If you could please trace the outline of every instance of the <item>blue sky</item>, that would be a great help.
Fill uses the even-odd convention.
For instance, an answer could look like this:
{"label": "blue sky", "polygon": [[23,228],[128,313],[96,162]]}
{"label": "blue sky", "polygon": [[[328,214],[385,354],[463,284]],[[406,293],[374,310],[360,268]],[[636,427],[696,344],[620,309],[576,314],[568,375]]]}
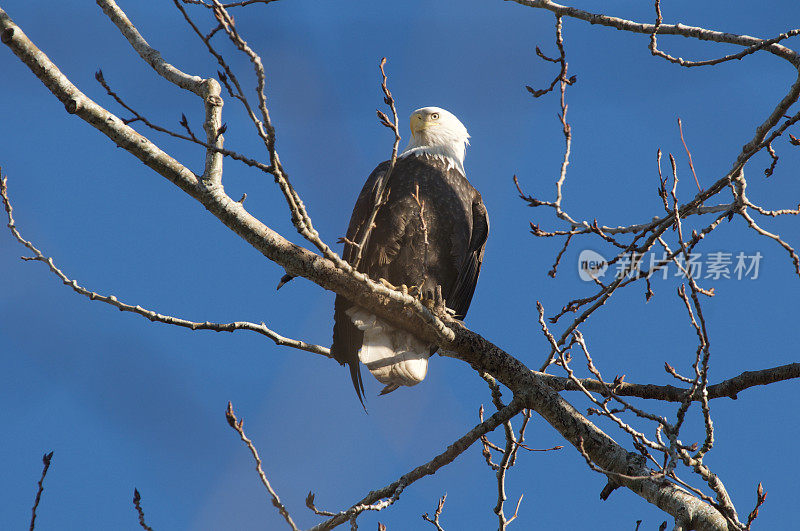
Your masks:
{"label": "blue sky", "polygon": [[[230,399],[264,458],[264,469],[298,524],[307,528],[320,520],[304,507],[306,492],[314,490],[319,507],[338,511],[434,456],[475,424],[480,403],[491,409],[488,387],[464,362],[434,357],[426,382],[379,398],[379,383],[366,377],[369,416],[359,407],[347,371],[331,360],[274,345],[257,334],[196,332],[158,324],[75,295],[39,264],[19,261],[24,250],[8,233],[0,235],[0,379],[1,423],[0,528],[26,527],[44,452],[55,451],[37,521],[38,529],[136,529],[131,492],[139,488],[150,524],[157,529],[280,529],[282,522],[260,486],[248,453],[224,421],[224,408]],[[554,16],[507,2],[319,2],[289,0],[235,12],[238,28],[263,58],[268,77],[267,93],[282,160],[323,237],[331,243],[343,234],[356,196],[370,170],[391,152],[391,135],[375,120],[374,109],[382,106],[377,63],[384,55],[403,128],[412,109],[435,104],[456,113],[473,136],[466,160],[467,176],[484,197],[492,225],[484,265],[467,325],[537,369],[550,351],[536,324],[536,300],[553,316],[568,300],[594,293],[576,274],[580,250],[611,253],[599,239],[574,239],[555,280],[546,276],[562,243],[531,237],[528,222],[562,229],[549,211],[528,209],[517,197],[511,177],[518,174],[525,191],[550,200],[563,151],[555,94],[533,100],[523,86],[544,87],[557,72],[535,56],[534,46],[554,56]],[[331,336],[333,295],[301,278],[275,293],[282,272],[179,190],[70,114],[4,46],[0,154],[21,231],[81,285],[157,311],[199,321],[263,321],[284,335],[328,346]],[[650,56],[646,38],[567,19],[563,25],[570,71],[579,80],[567,93],[574,141],[563,206],[574,216],[615,226],[643,222],[660,213],[655,156],[657,148],[677,156],[681,200],[693,197],[693,184],[675,120],[681,116],[701,186],[718,180],[797,75],[789,65],[765,52],[711,69],[683,69]],[[698,248],[699,252],[762,253],[759,279],[706,281],[717,295],[702,302],[711,336],[712,383],[752,370],[796,362],[798,278],[782,248],[751,233],[738,218],[722,226]],[[124,100],[155,122],[175,128],[183,112],[198,133],[204,111],[196,99],[155,76],[93,2],[10,2],[2,7],[79,88],[110,110],[126,117],[93,78],[98,67]],[[755,528],[786,529],[793,521],[797,485],[798,383],[789,381],[712,402],[717,444],[706,460],[726,484],[741,514],[751,510],[759,480],[770,493]],[[671,279],[653,281],[654,299],[645,304],[642,285],[621,291],[582,328],[596,363],[608,378],[625,373],[627,381],[668,384],[663,362],[689,373],[696,340]],[[511,501],[525,492],[516,529],[615,529],[656,529],[666,516],[628,491],[617,490],[606,503],[598,499],[606,478],[590,471],[573,447],[556,452],[525,454],[509,475],[507,489]],[[390,530],[426,528],[419,514],[434,511],[438,497],[448,492],[442,523],[448,529],[493,529],[496,481],[475,446],[448,467],[408,488],[394,508],[360,518],[364,530],[383,522]],[[751,4],[672,2],[664,6],[665,21],[769,37],[791,28],[800,11],[794,3]],[[183,71],[210,77],[217,70],[170,2],[119,2],[150,43]],[[279,191],[269,177],[227,160],[223,182],[232,198],[247,192],[246,206],[265,223],[301,245]],[[783,139],[776,144],[781,160],[772,178],[762,176],[769,158],[761,153],[747,168],[750,198],[771,209],[797,206],[800,153]],[[264,159],[265,154],[234,101],[225,103],[226,147]],[[737,48],[662,36],[660,46],[686,58],[710,58]],[[202,170],[203,150],[136,127],[197,173]],[[604,13],[652,21],[651,3],[603,2]],[[564,443],[552,428],[534,415],[527,443],[540,449]],[[764,226],[800,246],[796,219],[766,220]],[[703,436],[701,419],[694,409],[681,439],[691,442]],[[255,85],[245,58],[229,55],[249,90]],[[609,423],[591,417],[622,444],[631,446]],[[582,411],[588,404],[574,393],[564,395]],[[674,416],[674,406],[645,405]]]}

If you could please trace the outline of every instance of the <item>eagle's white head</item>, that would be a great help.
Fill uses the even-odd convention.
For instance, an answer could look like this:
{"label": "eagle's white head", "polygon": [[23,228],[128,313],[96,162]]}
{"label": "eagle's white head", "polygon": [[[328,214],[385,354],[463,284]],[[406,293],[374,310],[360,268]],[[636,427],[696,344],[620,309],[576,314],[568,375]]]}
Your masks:
{"label": "eagle's white head", "polygon": [[410,119],[410,127],[412,135],[408,145],[399,157],[405,157],[413,154],[418,155],[424,154],[440,159],[447,164],[448,168],[455,168],[463,175],[465,175],[464,164],[465,153],[470,137],[464,125],[451,113],[439,107],[425,107],[412,112]]}

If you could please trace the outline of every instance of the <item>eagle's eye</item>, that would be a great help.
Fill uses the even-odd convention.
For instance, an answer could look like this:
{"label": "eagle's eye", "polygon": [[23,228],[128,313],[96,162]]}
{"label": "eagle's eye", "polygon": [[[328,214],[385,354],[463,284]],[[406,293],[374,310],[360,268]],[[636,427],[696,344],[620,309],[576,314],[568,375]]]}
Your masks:
{"label": "eagle's eye", "polygon": [[433,113],[430,115],[431,119],[436,120],[439,118],[439,114],[437,113]]}

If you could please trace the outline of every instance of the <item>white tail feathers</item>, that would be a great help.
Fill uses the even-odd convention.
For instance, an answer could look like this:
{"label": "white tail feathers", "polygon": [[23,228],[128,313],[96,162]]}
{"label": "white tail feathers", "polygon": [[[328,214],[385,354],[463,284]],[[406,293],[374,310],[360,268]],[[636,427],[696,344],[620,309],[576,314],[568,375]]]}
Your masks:
{"label": "white tail feathers", "polygon": [[364,334],[362,347],[359,353],[360,361],[365,364],[376,379],[388,386],[383,392],[389,392],[401,385],[413,386],[425,379],[431,347],[405,331],[398,330],[375,316],[357,307],[346,310],[352,321]]}

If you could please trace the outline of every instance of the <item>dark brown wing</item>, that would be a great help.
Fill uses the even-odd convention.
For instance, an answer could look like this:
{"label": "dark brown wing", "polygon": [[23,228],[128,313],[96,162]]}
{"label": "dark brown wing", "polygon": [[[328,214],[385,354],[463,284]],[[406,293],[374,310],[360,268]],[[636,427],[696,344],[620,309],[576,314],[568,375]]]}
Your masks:
{"label": "dark brown wing", "polygon": [[455,311],[455,318],[464,319],[471,303],[483,260],[485,245],[488,237],[489,227],[488,213],[482,201],[480,194],[476,192],[472,205],[472,232],[470,240],[468,253],[459,269],[459,275],[451,295],[446,300],[447,306]]}
{"label": "dark brown wing", "polygon": [[[353,210],[347,232],[347,239],[351,242],[357,243],[363,238],[367,228],[367,222],[372,215],[380,195],[385,189],[386,185],[384,179],[390,163],[386,161],[377,166],[370,175],[362,188]],[[357,247],[345,242],[343,257],[347,262],[352,264],[357,254]]]}
{"label": "dark brown wing", "polygon": [[[348,364],[352,381],[359,399],[363,407],[364,387],[359,365],[358,350],[362,347],[363,333],[352,322],[345,312],[353,305],[341,295],[335,297],[334,316],[333,343],[331,349],[332,356],[342,365]],[[367,229],[367,223],[372,214],[385,183],[383,182],[389,163],[385,162],[375,168],[367,180],[359,195],[353,210],[346,236],[349,241],[356,243],[361,241]],[[344,243],[343,258],[349,263],[353,263],[357,254],[357,248],[349,243]]]}

